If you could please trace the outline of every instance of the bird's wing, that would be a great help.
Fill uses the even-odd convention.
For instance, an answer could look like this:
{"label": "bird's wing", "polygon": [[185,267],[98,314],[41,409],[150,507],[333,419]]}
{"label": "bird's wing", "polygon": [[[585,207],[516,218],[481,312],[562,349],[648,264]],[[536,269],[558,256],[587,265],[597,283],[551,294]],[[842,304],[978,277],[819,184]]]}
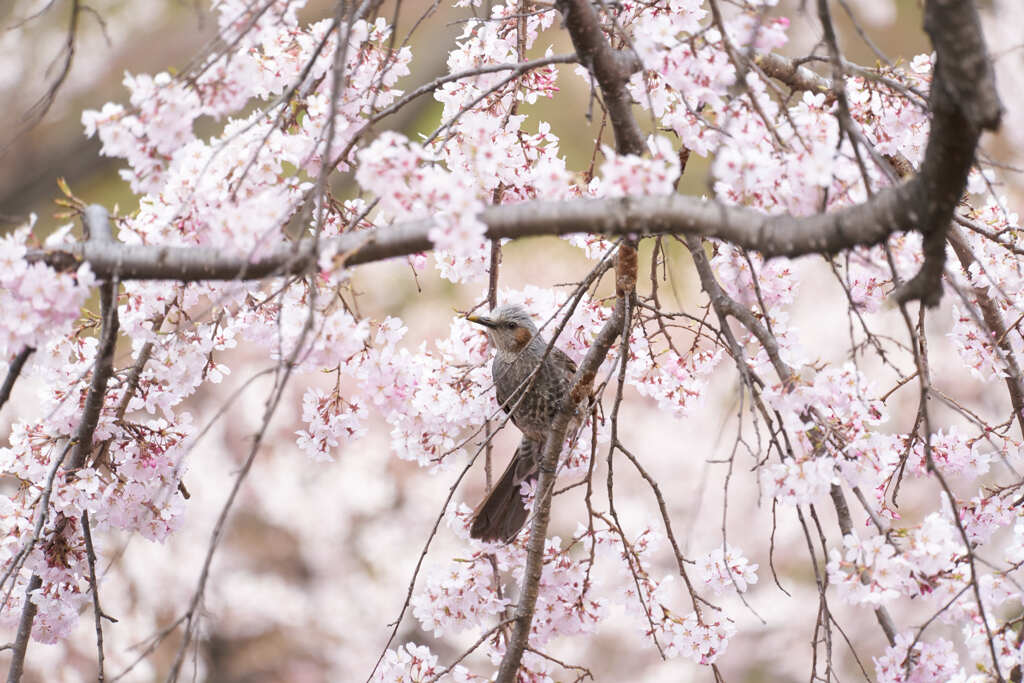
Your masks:
{"label": "bird's wing", "polygon": [[[574,377],[578,369],[578,367],[574,360],[558,348],[553,348],[552,361],[559,370],[560,376],[564,379],[565,385],[565,391],[567,396]],[[594,401],[594,396],[592,392],[584,402],[585,403],[577,408],[577,416],[582,412],[588,412],[593,405]],[[570,423],[570,434],[579,428],[580,423]]]}
{"label": "bird's wing", "polygon": [[567,381],[570,381],[577,371],[577,364],[563,351],[557,347],[553,347],[551,354],[551,361],[559,370],[561,375],[565,377]]}

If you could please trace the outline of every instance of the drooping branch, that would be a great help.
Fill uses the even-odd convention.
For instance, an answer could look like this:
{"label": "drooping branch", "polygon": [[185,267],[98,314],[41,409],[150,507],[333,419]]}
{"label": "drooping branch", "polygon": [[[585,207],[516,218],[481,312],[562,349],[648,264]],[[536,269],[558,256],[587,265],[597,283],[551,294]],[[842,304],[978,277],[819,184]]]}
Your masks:
{"label": "drooping branch", "polygon": [[[987,288],[976,285],[973,290],[983,320],[991,336],[990,341],[994,350],[1006,365],[1007,372],[1004,379],[1011,401],[1014,416],[1024,435],[1024,384],[1020,365],[1007,336],[1008,330],[996,303],[989,295]],[[948,239],[965,273],[969,272],[970,267],[976,260],[958,226],[950,226]]]}
{"label": "drooping branch", "polygon": [[625,249],[619,251],[616,264],[616,279],[619,295],[611,316],[605,323],[573,377],[570,388],[545,441],[536,491],[521,595],[515,612],[513,632],[496,678],[496,683],[510,683],[514,680],[527,645],[541,578],[547,529],[559,455],[565,440],[569,425],[578,408],[591,393],[598,369],[621,331],[625,315],[625,298],[618,283],[631,273],[635,284],[636,271],[635,250]]}
{"label": "drooping branch", "polygon": [[[694,264],[702,286],[719,318],[721,326],[734,350],[734,361],[752,393],[757,393],[757,383],[750,378],[751,371],[728,327],[727,316],[735,319],[756,337],[764,349],[781,382],[787,385],[793,381],[795,372],[783,359],[777,340],[767,327],[747,308],[739,304],[726,293],[717,280],[700,241],[689,237],[686,244],[694,260]],[[850,534],[853,528],[852,518],[842,490],[838,485],[832,484],[830,492],[841,532],[844,537]],[[878,622],[890,644],[895,645],[896,628],[886,606],[877,606],[874,611]],[[825,427],[825,421],[812,409],[805,417],[813,420]],[[870,577],[866,574],[861,579],[867,583]]]}
{"label": "drooping branch", "polygon": [[[99,345],[97,349],[90,386],[86,396],[79,424],[69,445],[73,448],[65,464],[66,450],[55,463],[42,498],[36,528],[28,549],[38,540],[49,511],[49,497],[57,467],[64,463],[64,472],[68,478],[76,476],[92,449],[92,441],[99,419],[108,384],[113,372],[113,359],[119,327],[117,308],[118,281],[114,278],[102,283],[100,290],[102,324]],[[19,683],[22,674],[28,641],[38,606],[31,600],[31,593],[42,585],[42,579],[34,572],[29,581],[8,676],[9,683]],[[94,205],[86,208],[83,215],[83,228],[89,244],[114,243],[107,213],[103,207]]]}
{"label": "drooping branch", "polygon": [[[5,153],[13,143],[43,120],[57,98],[59,92],[70,74],[79,38],[80,20],[82,12],[87,11],[93,14],[106,34],[104,22],[96,10],[83,4],[80,0],[73,0],[65,40],[54,62],[60,60],[60,65],[57,69],[55,78],[48,85],[45,93],[39,97],[23,116],[23,122],[12,137],[3,142],[0,153]],[[51,2],[33,16],[10,27],[4,27],[8,30],[16,28],[48,11],[55,4]]]}
{"label": "drooping branch", "polygon": [[35,348],[30,346],[22,349],[9,363],[8,370],[2,385],[0,385],[0,409],[6,403],[21,372],[30,355],[35,351]]}
{"label": "drooping branch", "polygon": [[[570,422],[586,399],[593,394],[596,374],[618,335],[628,337],[628,306],[634,297],[637,277],[637,238],[634,230],[623,231],[626,238],[616,251],[615,285],[616,303],[610,318],[603,327],[577,370],[561,407],[547,436],[542,454],[527,555],[519,602],[516,609],[514,629],[497,675],[496,683],[511,683],[516,677],[524,651],[527,647],[542,573],[546,534],[559,457]],[[639,61],[633,54],[613,50],[603,34],[597,14],[592,5],[584,0],[562,0],[557,4],[581,62],[585,64],[598,82],[615,131],[616,149],[621,154],[641,154],[643,145],[642,136],[632,113],[631,102],[625,85],[632,73],[640,68]]]}

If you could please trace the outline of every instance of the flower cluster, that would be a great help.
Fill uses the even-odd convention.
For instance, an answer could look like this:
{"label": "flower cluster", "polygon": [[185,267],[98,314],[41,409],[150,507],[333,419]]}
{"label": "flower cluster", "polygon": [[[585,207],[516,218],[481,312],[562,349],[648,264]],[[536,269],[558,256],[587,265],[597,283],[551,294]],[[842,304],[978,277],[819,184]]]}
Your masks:
{"label": "flower cluster", "polygon": [[[769,404],[779,411],[797,439],[794,445],[798,447],[796,457],[768,467],[762,483],[765,494],[791,504],[811,503],[839,482],[838,471],[854,483],[863,478],[875,485],[889,470],[885,467],[895,456],[889,448],[893,440],[884,438],[879,442],[875,428],[887,419],[881,401],[870,398],[870,389],[864,376],[851,363],[840,367],[828,368],[815,374],[811,383],[797,376],[792,383],[778,385],[765,390],[764,395]],[[874,456],[885,458],[881,463]]]}
{"label": "flower cluster", "polygon": [[310,425],[306,430],[296,432],[298,436],[297,446],[312,459],[317,461],[333,459],[332,452],[341,444],[356,440],[365,434],[364,420],[368,411],[358,401],[346,401],[335,388],[330,394],[312,386],[307,390],[303,400],[303,421]]}
{"label": "flower cluster", "polygon": [[[932,463],[945,474],[966,476],[974,478],[984,475],[989,471],[992,458],[991,447],[982,439],[970,439],[955,427],[947,431],[940,430],[931,435],[928,446]],[[928,467],[925,444],[918,439],[910,450],[907,463],[910,472],[919,476],[926,476]]]}
{"label": "flower cluster", "polygon": [[[434,225],[429,236],[435,247],[458,259],[475,261],[478,265],[477,273],[485,272],[486,263],[483,259],[485,225],[477,216],[485,204],[479,197],[475,177],[460,170],[446,173],[429,166],[434,160],[421,146],[411,143],[398,133],[385,133],[359,154],[356,178],[362,187],[380,197],[382,221],[395,218],[410,219],[433,217]],[[455,282],[463,277],[454,277]]]}
{"label": "flower cluster", "polygon": [[853,534],[843,536],[843,552],[833,547],[829,552],[829,561],[827,567],[830,584],[837,586],[842,599],[853,604],[883,605],[897,598],[912,585],[911,572],[913,568],[905,557],[883,536],[874,536],[864,540]]}
{"label": "flower cluster", "polygon": [[700,664],[710,665],[725,653],[729,641],[736,633],[736,627],[730,620],[716,616],[712,619],[698,616],[694,611],[683,617],[669,617],[670,624],[666,631],[667,642],[665,648],[666,654],[671,657],[680,656],[690,659]]}
{"label": "flower cluster", "polygon": [[95,282],[88,265],[81,266],[75,274],[60,273],[41,263],[27,263],[24,258],[27,251],[26,242],[32,229],[30,225],[0,237],[0,308],[4,313],[4,324],[0,326],[0,359],[7,359],[27,347],[40,347],[49,339],[61,336],[79,316],[81,309]]}
{"label": "flower cluster", "polygon": [[601,175],[599,180],[595,178],[591,192],[594,196],[617,197],[672,194],[680,172],[680,165],[678,156],[671,142],[663,136],[651,136],[647,142],[650,158],[639,157],[632,155],[619,155],[609,148],[604,148],[605,160],[601,166]]}
{"label": "flower cluster", "polygon": [[627,379],[640,393],[656,400],[659,408],[677,417],[685,417],[702,402],[710,377],[722,358],[721,350],[697,351],[682,359],[674,350],[669,349],[659,356],[653,357],[645,337],[639,337],[634,345],[634,339],[630,339],[631,349],[630,363],[627,367]]}
{"label": "flower cluster", "polygon": [[490,564],[482,556],[471,561],[454,563],[445,572],[437,572],[427,577],[424,585],[414,596],[411,602],[413,614],[420,622],[423,629],[437,637],[470,628],[480,628],[488,618],[501,614],[510,602],[507,598],[500,598],[494,588],[495,577]]}
{"label": "flower cluster", "polygon": [[799,461],[788,459],[780,463],[768,465],[762,476],[762,489],[765,496],[787,505],[802,505],[814,502],[827,494],[831,486],[839,482],[836,470],[836,460],[825,455]]}
{"label": "flower cluster", "polygon": [[889,647],[883,656],[874,658],[876,676],[879,683],[943,683],[956,679],[958,674],[961,681],[965,679],[959,664],[959,659],[953,644],[945,639],[939,638],[931,642],[918,640],[911,634],[901,633],[896,635],[896,644]]}
{"label": "flower cluster", "polygon": [[[393,650],[388,650],[384,655],[383,660],[370,680],[376,683],[424,683],[437,680],[444,668],[438,664],[438,657],[426,646],[408,643]],[[451,681],[468,681],[477,679],[466,671],[465,667],[456,666],[451,673]]]}
{"label": "flower cluster", "polygon": [[698,566],[703,578],[704,582],[717,596],[728,590],[733,589],[739,592],[745,592],[749,586],[758,582],[757,570],[759,565],[750,563],[740,550],[727,545],[724,549],[720,547],[702,556]]}

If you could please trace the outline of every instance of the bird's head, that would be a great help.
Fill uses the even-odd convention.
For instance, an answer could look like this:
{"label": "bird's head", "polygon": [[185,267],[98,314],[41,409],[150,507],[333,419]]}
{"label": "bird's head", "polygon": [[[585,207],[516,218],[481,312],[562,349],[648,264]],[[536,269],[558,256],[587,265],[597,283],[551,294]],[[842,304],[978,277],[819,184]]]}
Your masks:
{"label": "bird's head", "polygon": [[529,314],[522,306],[511,304],[503,304],[491,311],[489,315],[473,316],[466,317],[469,321],[484,326],[490,340],[499,351],[517,353],[523,349],[537,334],[537,328]]}

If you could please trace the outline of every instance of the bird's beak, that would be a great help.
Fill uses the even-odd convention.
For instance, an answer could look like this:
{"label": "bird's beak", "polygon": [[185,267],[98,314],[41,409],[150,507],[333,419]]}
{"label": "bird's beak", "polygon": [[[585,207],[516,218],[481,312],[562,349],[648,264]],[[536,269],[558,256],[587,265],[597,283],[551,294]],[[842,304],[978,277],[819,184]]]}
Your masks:
{"label": "bird's beak", "polygon": [[467,320],[473,323],[478,324],[490,328],[495,328],[497,325],[496,321],[486,316],[482,316],[470,315],[472,316],[467,316]]}

